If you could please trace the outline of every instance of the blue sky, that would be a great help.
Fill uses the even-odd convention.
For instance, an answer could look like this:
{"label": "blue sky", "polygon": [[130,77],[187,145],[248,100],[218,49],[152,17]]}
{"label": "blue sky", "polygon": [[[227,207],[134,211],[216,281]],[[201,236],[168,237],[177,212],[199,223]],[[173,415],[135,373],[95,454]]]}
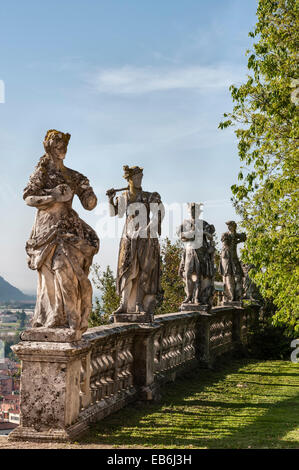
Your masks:
{"label": "blue sky", "polygon": [[36,274],[27,268],[24,247],[34,221],[34,209],[24,206],[22,192],[38,159],[43,153],[42,141],[47,129],[55,128],[72,134],[66,164],[88,176],[99,198],[99,206],[95,212],[87,213],[76,201],[74,207],[84,219],[99,231],[102,247],[96,259],[104,268],[108,263],[115,269],[119,240],[101,236],[106,188],[123,186],[122,169],[123,164],[144,166],[143,189],[159,192],[166,204],[182,203],[190,201],[205,202],[204,218],[216,226],[218,237],[226,228],[225,221],[235,216],[230,200],[230,186],[235,182],[239,167],[236,141],[232,130],[222,131],[217,129],[222,113],[231,110],[232,105],[228,87],[231,83],[240,84],[246,77],[246,51],[250,46],[248,32],[254,27],[257,2],[252,0],[67,0],[46,2],[30,0],[2,0],[0,8],[1,28],[0,78],[5,84],[5,102],[0,104],[0,149],[1,167],[0,212],[2,223],[0,234],[1,252],[0,275],[27,292],[35,292]]}

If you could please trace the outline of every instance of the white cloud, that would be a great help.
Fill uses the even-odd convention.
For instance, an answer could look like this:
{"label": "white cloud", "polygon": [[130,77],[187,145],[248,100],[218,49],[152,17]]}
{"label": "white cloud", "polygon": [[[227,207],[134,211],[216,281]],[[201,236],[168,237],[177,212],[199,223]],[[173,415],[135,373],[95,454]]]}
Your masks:
{"label": "white cloud", "polygon": [[244,75],[243,69],[239,66],[225,65],[219,65],[215,66],[205,66],[171,67],[144,67],[126,66],[119,68],[101,69],[89,79],[93,87],[97,92],[111,94],[122,95],[142,94],[159,91],[174,90],[183,90],[190,89],[197,90],[202,89],[206,90],[208,89],[212,90],[226,88],[232,84],[241,80]]}

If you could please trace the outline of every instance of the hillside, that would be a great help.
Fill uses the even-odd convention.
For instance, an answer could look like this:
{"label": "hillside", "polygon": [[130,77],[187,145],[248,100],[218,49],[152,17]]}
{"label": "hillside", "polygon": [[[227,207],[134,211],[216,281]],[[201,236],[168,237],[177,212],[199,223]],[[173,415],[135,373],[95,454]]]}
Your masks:
{"label": "hillside", "polygon": [[31,297],[24,294],[18,289],[9,283],[2,277],[0,275],[0,301],[24,301],[29,300],[32,298]]}

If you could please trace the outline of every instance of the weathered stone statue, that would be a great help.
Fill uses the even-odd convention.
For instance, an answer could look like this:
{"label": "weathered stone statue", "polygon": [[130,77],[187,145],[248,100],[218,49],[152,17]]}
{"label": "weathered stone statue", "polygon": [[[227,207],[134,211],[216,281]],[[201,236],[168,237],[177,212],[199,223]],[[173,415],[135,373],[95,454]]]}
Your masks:
{"label": "weathered stone statue", "polygon": [[238,257],[237,250],[237,244],[246,241],[246,233],[236,233],[237,224],[233,220],[225,223],[228,227],[228,231],[223,234],[221,238],[222,244],[222,248],[220,260],[220,272],[223,277],[224,289],[224,303],[241,302],[243,293],[243,276],[244,276],[241,264]]}
{"label": "weathered stone statue", "polygon": [[203,245],[201,250],[203,261],[202,279],[201,286],[201,302],[211,307],[213,302],[213,297],[215,290],[214,286],[215,276],[215,262],[214,258],[215,252],[215,243],[214,239],[215,229],[214,225],[210,224],[203,220]]}
{"label": "weathered stone statue", "polygon": [[37,302],[31,326],[35,328],[43,327],[60,329],[65,328],[69,329],[80,336],[88,327],[88,317],[92,307],[92,287],[88,278],[89,270],[94,256],[99,250],[99,240],[94,230],[82,220],[72,208],[72,203],[74,195],[78,196],[84,208],[88,210],[94,209],[97,203],[97,199],[91,187],[87,178],[80,173],[65,167],[63,161],[66,154],[70,135],[54,130],[48,130],[44,141],[45,155],[41,157],[24,191],[24,199],[27,205],[37,208],[37,214],[31,234],[26,246],[29,267],[38,272]]}
{"label": "weathered stone statue", "polygon": [[[156,299],[160,286],[160,250],[158,238],[161,233],[161,223],[164,216],[164,209],[160,195],[156,192],[144,192],[141,186],[143,175],[143,169],[137,166],[132,167],[124,166],[124,177],[128,182],[128,187],[120,190],[111,189],[107,191],[110,204],[110,215],[122,217],[126,213],[126,219],[119,250],[117,274],[117,292],[121,298],[119,307],[114,313],[116,321],[151,321],[156,303]],[[125,189],[121,196],[114,199],[116,192]]]}
{"label": "weathered stone statue", "polygon": [[186,297],[181,307],[182,310],[189,310],[192,304],[196,309],[199,305],[209,308],[212,306],[212,301],[214,290],[214,276],[215,272],[214,259],[215,246],[213,237],[215,230],[214,226],[199,218],[201,211],[201,204],[189,203],[188,206],[190,219],[184,221],[178,229],[177,233],[184,245],[184,250],[179,269],[179,275],[183,278],[185,286]]}

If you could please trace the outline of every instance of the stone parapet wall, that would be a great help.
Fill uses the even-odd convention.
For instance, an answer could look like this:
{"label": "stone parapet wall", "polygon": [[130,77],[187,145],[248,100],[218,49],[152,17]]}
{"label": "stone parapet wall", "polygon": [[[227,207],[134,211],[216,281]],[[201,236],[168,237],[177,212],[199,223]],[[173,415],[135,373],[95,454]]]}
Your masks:
{"label": "stone parapet wall", "polygon": [[10,435],[10,439],[50,441],[63,441],[75,439],[86,431],[91,424],[118,410],[134,400],[151,400],[159,397],[159,390],[162,383],[175,380],[176,376],[200,364],[209,367],[220,356],[246,346],[249,320],[256,310],[251,308],[222,307],[213,309],[211,313],[203,312],[183,312],[156,316],[153,324],[119,323],[89,329],[82,337],[81,341],[65,342],[34,341],[24,340],[12,348],[22,361],[21,390],[21,423]]}

